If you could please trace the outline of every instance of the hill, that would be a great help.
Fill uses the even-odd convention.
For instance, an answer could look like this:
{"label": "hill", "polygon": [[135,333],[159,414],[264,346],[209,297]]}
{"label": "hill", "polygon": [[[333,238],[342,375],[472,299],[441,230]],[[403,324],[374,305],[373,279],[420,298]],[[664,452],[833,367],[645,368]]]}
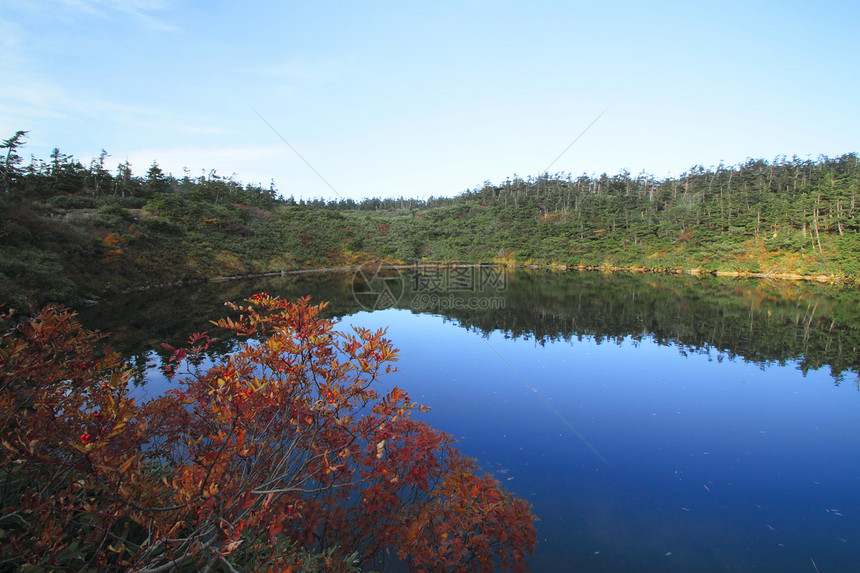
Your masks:
{"label": "hill", "polygon": [[754,160],[735,166],[695,167],[677,177],[660,180],[646,173],[591,176],[560,173],[489,183],[451,198],[295,201],[281,196],[276,188],[247,185],[213,172],[196,177],[166,175],[154,162],[143,176],[134,175],[127,161],[112,173],[105,167],[106,151],[86,165],[55,149],[48,161],[34,159],[25,167],[18,155],[25,134],[4,141],[6,153],[0,172],[4,190],[0,199],[0,302],[19,307],[26,300],[72,302],[155,285],[232,276],[356,264],[373,258],[399,261],[489,262],[554,267],[586,267],[819,277],[848,282],[860,279],[860,224],[857,220],[860,167],[855,152],[835,158]]}

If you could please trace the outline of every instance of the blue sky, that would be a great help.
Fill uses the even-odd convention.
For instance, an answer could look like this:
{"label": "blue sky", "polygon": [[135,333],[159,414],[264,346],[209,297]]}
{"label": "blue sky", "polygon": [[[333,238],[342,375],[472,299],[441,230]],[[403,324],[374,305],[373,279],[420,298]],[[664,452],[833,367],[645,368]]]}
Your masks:
{"label": "blue sky", "polygon": [[[298,197],[449,196],[489,181],[556,171],[591,174],[645,171],[660,177],[680,174],[698,163],[705,166],[795,154],[804,158],[860,151],[860,77],[858,70],[860,2],[839,2],[519,2],[330,2],[115,0],[0,0],[0,139],[22,129],[30,131],[24,154],[46,159],[55,146],[86,163],[106,148],[111,169],[128,158],[135,174],[143,174],[153,161],[179,177],[186,166],[193,176],[212,169],[243,181],[267,185],[272,178],[282,194]],[[597,120],[554,164],[554,160],[599,116]]]}

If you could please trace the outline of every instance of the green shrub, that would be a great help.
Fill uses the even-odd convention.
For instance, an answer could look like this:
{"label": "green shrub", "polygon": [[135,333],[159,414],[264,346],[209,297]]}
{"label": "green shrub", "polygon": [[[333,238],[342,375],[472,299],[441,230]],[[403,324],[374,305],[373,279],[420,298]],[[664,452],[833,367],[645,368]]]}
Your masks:
{"label": "green shrub", "polygon": [[64,209],[73,209],[96,208],[99,204],[94,198],[86,196],[70,195],[63,194],[50,197],[46,202],[47,204],[54,207]]}

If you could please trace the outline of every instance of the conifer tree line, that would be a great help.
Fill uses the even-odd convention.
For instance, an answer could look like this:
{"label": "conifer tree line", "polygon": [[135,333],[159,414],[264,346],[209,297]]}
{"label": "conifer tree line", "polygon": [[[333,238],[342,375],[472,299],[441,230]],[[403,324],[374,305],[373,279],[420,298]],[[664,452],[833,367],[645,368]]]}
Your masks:
{"label": "conifer tree line", "polygon": [[[154,160],[143,176],[135,176],[128,160],[118,163],[114,172],[109,169],[110,154],[104,149],[86,165],[55,147],[48,160],[32,157],[27,167],[22,165],[23,159],[19,154],[28,132],[19,130],[13,137],[4,141],[0,148],[4,150],[5,160],[0,171],[5,192],[21,198],[44,200],[53,198],[62,206],[94,206],[98,200],[127,199],[127,205],[143,205],[138,199],[147,199],[165,193],[192,194],[193,198],[214,203],[236,201],[262,206],[273,204],[278,195],[273,185],[267,188],[257,185],[244,185],[236,181],[233,176],[225,177],[212,170],[195,177],[186,169],[181,179],[165,173]],[[60,200],[61,196],[71,196],[79,199]]]}
{"label": "conifer tree line", "polygon": [[334,199],[293,199],[274,185],[242,184],[235,174],[226,177],[213,170],[198,175],[165,173],[155,161],[141,174],[126,160],[114,163],[107,150],[85,163],[55,148],[48,159],[24,158],[28,133],[22,129],[0,143],[0,200],[5,205],[0,220],[0,303],[29,294],[44,300],[61,300],[175,281],[360,263],[371,258],[396,262],[431,261],[572,267],[613,267],[655,270],[827,276],[854,283],[860,276],[860,225],[857,221],[860,168],[856,152],[835,157],[751,159],[739,165],[696,166],[677,176],[660,178],[645,172],[574,176],[569,173],[549,173],[489,182],[451,197],[441,188],[439,197],[411,198],[407,187],[396,198]]}

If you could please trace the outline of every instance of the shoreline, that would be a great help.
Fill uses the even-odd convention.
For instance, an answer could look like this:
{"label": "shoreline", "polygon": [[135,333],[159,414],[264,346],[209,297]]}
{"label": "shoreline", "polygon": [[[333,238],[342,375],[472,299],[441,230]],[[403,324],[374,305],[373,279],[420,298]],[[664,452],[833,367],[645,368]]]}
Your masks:
{"label": "shoreline", "polygon": [[[458,262],[441,262],[406,263],[399,262],[381,263],[378,267],[372,263],[344,266],[272,271],[215,277],[148,285],[117,291],[117,294],[125,294],[159,288],[197,284],[209,282],[215,283],[256,278],[335,272],[356,272],[371,265],[378,270],[404,270],[412,268],[475,268],[479,267],[520,269],[533,270],[619,272],[703,276],[711,276],[727,278],[750,278],[754,279],[814,282],[837,285],[856,285],[858,281],[843,277],[822,274],[808,275],[792,273],[733,271],[670,268],[660,269],[641,267],[597,266],[579,265],[575,266],[551,264],[523,264],[492,262],[464,263]],[[87,300],[91,305],[99,302]]]}

